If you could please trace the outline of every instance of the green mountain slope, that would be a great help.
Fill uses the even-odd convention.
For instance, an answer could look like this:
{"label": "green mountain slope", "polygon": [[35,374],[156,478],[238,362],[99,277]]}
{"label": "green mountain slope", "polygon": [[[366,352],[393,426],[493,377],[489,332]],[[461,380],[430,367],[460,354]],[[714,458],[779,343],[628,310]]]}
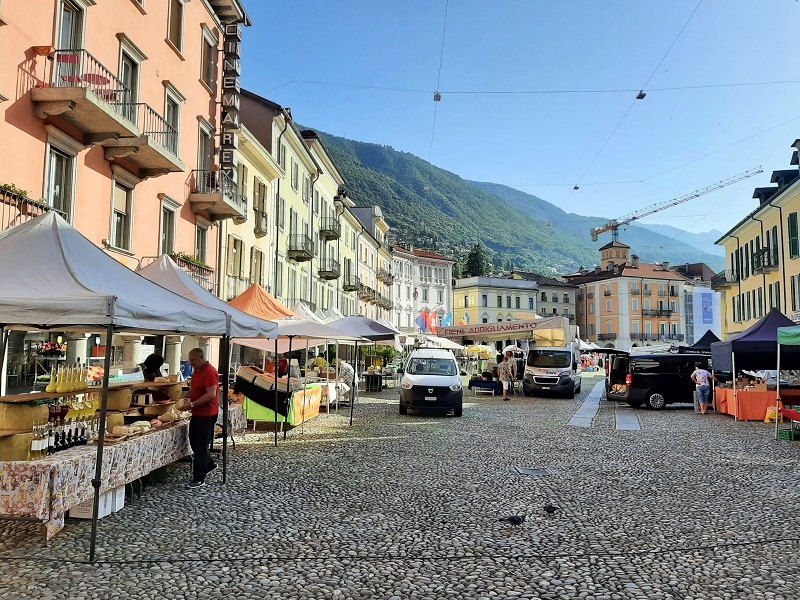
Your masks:
{"label": "green mountain slope", "polygon": [[[557,207],[539,198],[502,186],[469,182],[452,173],[434,166],[411,154],[397,151],[387,146],[354,141],[320,132],[322,140],[346,181],[349,195],[359,205],[379,205],[400,240],[460,258],[464,258],[473,244],[480,239],[489,249],[488,254],[496,265],[524,270],[569,272],[581,265],[589,267],[599,262],[598,244],[592,244],[588,231],[592,224],[603,223],[606,219],[569,215]],[[668,260],[672,262],[701,261],[713,261],[714,257],[709,257],[688,246],[647,231],[641,239],[649,244],[664,243],[664,252],[652,253],[642,249],[639,253],[643,260]],[[636,249],[635,242],[624,240]]]}

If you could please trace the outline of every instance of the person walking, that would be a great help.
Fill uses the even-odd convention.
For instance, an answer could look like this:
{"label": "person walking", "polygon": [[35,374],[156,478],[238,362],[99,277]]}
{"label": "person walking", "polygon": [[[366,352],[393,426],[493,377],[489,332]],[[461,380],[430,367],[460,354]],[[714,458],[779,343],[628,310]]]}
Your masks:
{"label": "person walking", "polygon": [[216,464],[210,457],[210,446],[212,442],[219,409],[219,375],[215,367],[206,361],[202,349],[196,348],[190,351],[188,357],[189,362],[192,367],[191,386],[189,394],[189,408],[192,414],[189,426],[189,441],[194,456],[193,463],[193,477],[187,487],[191,489],[202,487],[205,483],[206,475],[217,468]]}
{"label": "person walking", "polygon": [[695,369],[691,375],[692,380],[696,386],[696,392],[699,404],[700,414],[704,415],[707,414],[707,407],[710,396],[710,380],[718,381],[714,375],[704,369],[703,363],[697,362],[695,365]]}
{"label": "person walking", "polygon": [[506,352],[503,356],[502,361],[498,367],[498,375],[502,385],[503,393],[503,401],[509,401],[508,396],[509,387],[512,386],[515,379],[516,371],[514,361],[511,360],[511,352]]}

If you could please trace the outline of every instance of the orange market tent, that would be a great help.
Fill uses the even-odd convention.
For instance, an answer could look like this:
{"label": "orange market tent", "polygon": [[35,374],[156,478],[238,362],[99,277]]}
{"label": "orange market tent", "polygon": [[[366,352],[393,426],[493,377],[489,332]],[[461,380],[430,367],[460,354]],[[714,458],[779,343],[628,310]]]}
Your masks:
{"label": "orange market tent", "polygon": [[230,305],[253,316],[266,320],[271,320],[289,318],[293,316],[293,312],[284,306],[259,284],[253,284],[241,294],[230,301]]}

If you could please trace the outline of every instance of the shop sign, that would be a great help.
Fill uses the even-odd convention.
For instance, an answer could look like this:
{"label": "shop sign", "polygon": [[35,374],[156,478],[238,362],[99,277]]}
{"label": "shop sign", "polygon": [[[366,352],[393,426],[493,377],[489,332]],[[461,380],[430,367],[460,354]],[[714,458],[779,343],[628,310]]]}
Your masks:
{"label": "shop sign", "polygon": [[226,24],[224,28],[223,47],[222,107],[222,126],[220,164],[221,170],[233,180],[235,180],[236,166],[236,151],[238,147],[238,131],[240,123],[240,64],[242,29],[240,24]]}

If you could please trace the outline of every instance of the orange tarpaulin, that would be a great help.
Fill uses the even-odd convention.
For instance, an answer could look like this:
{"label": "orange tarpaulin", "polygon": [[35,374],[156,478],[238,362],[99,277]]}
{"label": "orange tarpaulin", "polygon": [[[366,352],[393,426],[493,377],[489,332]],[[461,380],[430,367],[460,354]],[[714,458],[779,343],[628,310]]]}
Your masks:
{"label": "orange tarpaulin", "polygon": [[262,319],[271,320],[292,317],[294,313],[279,302],[268,292],[261,286],[257,284],[253,284],[241,294],[229,302],[230,305],[249,314]]}
{"label": "orange tarpaulin", "polygon": [[[766,416],[767,408],[775,406],[776,395],[775,390],[762,391],[746,390],[737,390],[735,402],[732,389],[721,388],[717,387],[714,392],[716,409],[721,413],[732,415],[736,414],[738,420],[755,421],[763,421]],[[800,403],[800,390],[782,390],[780,393],[782,401],[790,405]]]}

